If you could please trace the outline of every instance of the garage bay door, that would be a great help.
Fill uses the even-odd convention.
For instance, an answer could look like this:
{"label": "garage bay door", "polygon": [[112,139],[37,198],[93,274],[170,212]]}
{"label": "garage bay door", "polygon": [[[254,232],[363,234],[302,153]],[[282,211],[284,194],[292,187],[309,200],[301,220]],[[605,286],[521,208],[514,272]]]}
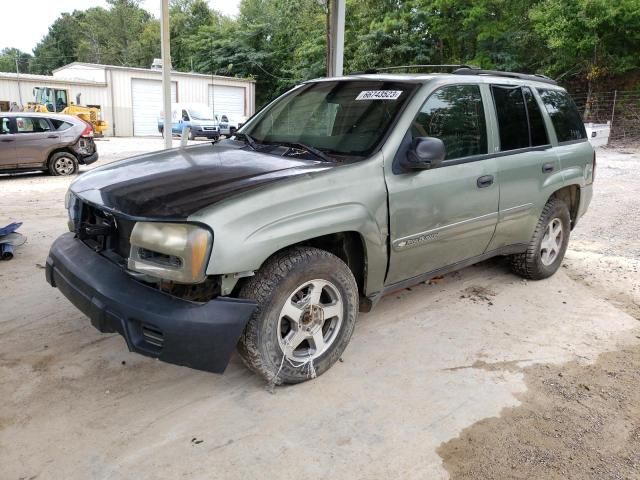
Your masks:
{"label": "garage bay door", "polygon": [[[162,82],[157,80],[137,79],[132,79],[133,130],[134,136],[160,135],[157,128],[158,118],[162,109]],[[177,89],[176,82],[172,82],[171,87],[172,104],[177,102]]]}
{"label": "garage bay door", "polygon": [[215,85],[216,86],[209,85],[209,106],[213,108],[215,113],[222,115],[226,115],[232,119],[240,117],[245,115],[245,89],[242,87],[238,87]]}

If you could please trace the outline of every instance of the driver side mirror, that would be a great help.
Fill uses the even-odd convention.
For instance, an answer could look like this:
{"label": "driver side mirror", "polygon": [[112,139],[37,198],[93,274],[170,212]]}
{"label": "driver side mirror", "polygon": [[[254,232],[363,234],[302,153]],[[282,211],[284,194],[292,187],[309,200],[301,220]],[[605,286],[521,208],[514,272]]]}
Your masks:
{"label": "driver side mirror", "polygon": [[436,168],[442,163],[446,155],[446,149],[444,143],[440,139],[433,137],[418,137],[413,140],[410,148],[405,158],[402,159],[400,163],[405,170],[422,170]]}

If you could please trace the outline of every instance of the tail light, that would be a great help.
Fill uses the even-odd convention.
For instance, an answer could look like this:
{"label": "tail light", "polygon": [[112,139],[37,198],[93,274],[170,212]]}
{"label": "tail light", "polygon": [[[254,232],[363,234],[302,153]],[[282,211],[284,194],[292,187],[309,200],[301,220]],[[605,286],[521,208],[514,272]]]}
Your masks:
{"label": "tail light", "polygon": [[93,137],[94,133],[93,126],[89,123],[82,119],[80,120],[85,124],[85,128],[82,133],[80,137]]}
{"label": "tail light", "polygon": [[592,184],[595,179],[596,167],[596,152],[595,149],[593,153],[592,168]]}

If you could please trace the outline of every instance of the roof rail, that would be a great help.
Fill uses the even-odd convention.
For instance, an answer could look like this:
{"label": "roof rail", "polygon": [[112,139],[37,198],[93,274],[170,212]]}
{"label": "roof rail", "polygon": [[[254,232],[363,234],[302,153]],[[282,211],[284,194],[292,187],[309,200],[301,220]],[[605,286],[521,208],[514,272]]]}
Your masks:
{"label": "roof rail", "polygon": [[454,71],[451,73],[458,75],[488,75],[522,79],[524,80],[537,81],[554,85],[558,85],[556,81],[542,74],[524,74],[520,73],[491,70],[486,70],[478,68],[464,66]]}
{"label": "roof rail", "polygon": [[373,74],[381,72],[390,71],[402,70],[417,69],[464,69],[475,69],[479,67],[477,67],[464,64],[422,64],[418,65],[409,65],[386,67],[377,67],[369,69],[362,71],[350,73],[349,75],[368,74]]}

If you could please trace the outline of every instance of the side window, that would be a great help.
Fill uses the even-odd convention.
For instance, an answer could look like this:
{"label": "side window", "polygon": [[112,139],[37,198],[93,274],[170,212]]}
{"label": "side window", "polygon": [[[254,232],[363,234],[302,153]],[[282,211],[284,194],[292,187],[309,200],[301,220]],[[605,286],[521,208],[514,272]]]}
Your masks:
{"label": "side window", "polygon": [[185,121],[189,121],[190,119],[188,114],[186,110],[182,110],[182,120]]}
{"label": "side window", "polygon": [[578,140],[586,138],[586,130],[583,122],[575,104],[567,92],[557,90],[539,89],[538,90],[546,109],[550,116],[557,136],[558,142],[564,142]]}
{"label": "side window", "polygon": [[453,85],[436,90],[425,102],[412,124],[411,131],[413,138],[420,137],[436,137],[443,141],[446,148],[446,160],[460,158],[487,153],[487,145],[486,122],[480,90],[477,85]]}
{"label": "side window", "polygon": [[0,119],[0,134],[9,134],[11,133],[10,124],[9,118],[3,117],[1,118]]}
{"label": "side window", "polygon": [[33,119],[28,117],[17,117],[16,120],[17,133],[33,133],[35,130]]}
{"label": "side window", "polygon": [[46,118],[37,118],[37,119],[33,119],[34,121],[34,127],[36,132],[46,132],[51,130],[51,127]]}
{"label": "side window", "polygon": [[53,128],[57,131],[62,131],[66,130],[72,126],[72,124],[64,121],[55,119],[51,119],[51,123],[53,124]]}
{"label": "side window", "polygon": [[531,146],[540,146],[549,144],[547,132],[540,108],[531,90],[527,87],[523,87],[523,93],[525,98],[529,120],[531,135]]}
{"label": "side window", "polygon": [[17,133],[39,133],[46,132],[52,130],[48,122],[45,118],[19,117],[16,118]]}
{"label": "side window", "polygon": [[494,86],[491,87],[495,105],[499,129],[500,145],[500,151],[506,151],[516,149],[530,147],[529,134],[529,129],[525,104],[521,88],[518,86],[514,87],[510,86]]}

